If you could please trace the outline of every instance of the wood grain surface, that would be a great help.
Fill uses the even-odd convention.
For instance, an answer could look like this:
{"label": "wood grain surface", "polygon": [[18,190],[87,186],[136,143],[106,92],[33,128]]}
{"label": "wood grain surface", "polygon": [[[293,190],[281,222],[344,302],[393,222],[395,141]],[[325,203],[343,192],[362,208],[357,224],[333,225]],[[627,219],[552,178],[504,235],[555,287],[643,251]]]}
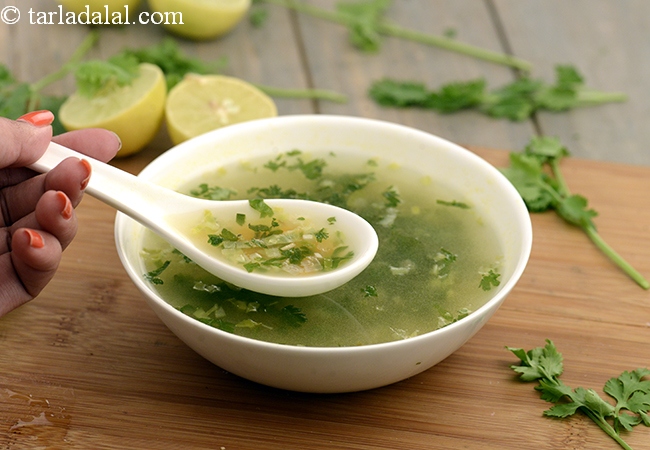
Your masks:
{"label": "wood grain surface", "polygon": [[[551,214],[533,215],[534,248],[526,274],[498,312],[465,346],[438,365],[415,377],[382,389],[343,395],[309,395],[270,389],[233,376],[193,353],[160,322],[125,275],[112,242],[114,210],[87,196],[79,208],[80,232],[67,251],[57,276],[40,297],[0,320],[0,449],[215,449],[219,450],[446,449],[617,449],[617,445],[586,418],[580,415],[560,421],[541,416],[548,406],[530,384],[519,382],[508,367],[517,361],[503,346],[533,348],[552,338],[565,359],[564,383],[601,390],[605,382],[625,370],[650,366],[650,292],[640,289],[598,252],[581,232]],[[275,98],[280,114],[329,113],[381,119],[412,126],[467,146],[499,167],[506,163],[508,151],[518,151],[535,135],[559,136],[576,158],[562,164],[571,189],[588,197],[599,214],[595,221],[602,236],[646,277],[650,277],[650,107],[650,2],[643,0],[393,0],[386,18],[402,26],[438,35],[452,31],[458,40],[525,59],[533,64],[532,76],[551,81],[555,64],[576,64],[590,88],[628,93],[628,102],[555,114],[544,113],[519,123],[489,119],[473,111],[444,116],[427,111],[380,108],[367,97],[370,83],[383,77],[423,82],[434,89],[446,82],[483,77],[495,88],[516,78],[511,69],[438,49],[386,37],[378,54],[363,54],[350,46],[344,27],[270,5],[266,25],[255,29],[246,20],[222,39],[206,42],[177,41],[185,53],[207,61],[228,58],[224,73],[256,83],[280,87],[330,89],[348,95],[348,103]],[[0,62],[22,81],[35,82],[63,65],[90,30],[86,26],[35,25],[24,19],[28,10],[55,11],[55,0],[0,0],[0,9],[13,5],[23,12],[23,20],[13,25],[0,23]],[[88,58],[106,58],[126,47],[136,48],[158,43],[168,35],[159,26],[131,25],[100,29],[101,39]],[[163,128],[153,143],[135,157],[114,162],[134,174],[171,145]],[[650,429],[641,426],[626,438],[635,450],[650,449]],[[47,94],[68,95],[76,88],[70,76],[48,87]],[[332,9],[338,0],[304,0],[310,4]]]}
{"label": "wood grain surface", "polygon": [[[534,247],[526,272],[503,306],[477,335],[446,360],[418,376],[384,388],[343,395],[314,395],[275,390],[243,380],[218,368],[191,351],[157,319],[124,272],[116,254],[112,234],[114,210],[87,196],[79,207],[80,233],[66,253],[59,273],[40,297],[0,320],[1,363],[0,382],[0,449],[60,448],[85,449],[405,449],[614,449],[618,446],[585,417],[579,415],[563,421],[541,417],[548,406],[530,384],[518,381],[508,366],[517,360],[504,349],[505,345],[530,349],[551,338],[565,357],[564,381],[569,385],[601,389],[609,377],[650,364],[650,293],[639,288],[603,257],[579,230],[567,225],[552,214],[533,215]],[[602,236],[645,275],[650,274],[650,197],[650,168],[571,159],[562,164],[572,190],[586,195],[600,214],[596,221]],[[650,449],[650,429],[641,426],[627,438],[634,449]],[[505,151],[471,148],[493,164],[503,166],[508,158]],[[117,164],[136,173],[149,160],[147,152]]]}
{"label": "wood grain surface", "polygon": [[[280,114],[323,113],[356,115],[393,121],[418,128],[462,144],[519,150],[536,134],[559,136],[576,157],[634,164],[650,165],[650,126],[650,45],[650,1],[639,0],[393,0],[385,18],[403,27],[437,35],[453,33],[459,41],[525,59],[534,66],[530,76],[552,82],[556,64],[573,64],[583,75],[587,86],[593,89],[628,93],[629,100],[624,103],[581,109],[560,114],[542,113],[525,122],[495,121],[475,112],[441,115],[428,111],[381,108],[368,97],[367,92],[372,82],[384,77],[421,82],[434,89],[448,82],[485,78],[490,88],[500,87],[516,78],[511,69],[444,50],[391,37],[383,37],[380,51],[374,54],[362,53],[349,44],[346,29],[342,26],[272,5],[266,5],[269,14],[265,25],[257,29],[245,20],[231,33],[215,41],[197,42],[178,40],[185,53],[210,61],[225,58],[227,63],[222,73],[256,83],[286,88],[315,88],[332,90],[348,95],[348,103],[275,98]],[[0,22],[0,60],[22,81],[33,82],[56,70],[67,61],[90,30],[86,26],[29,24],[27,11],[31,8],[39,12],[57,11],[55,0],[0,0],[0,8],[16,5],[22,12],[21,20],[12,26]],[[120,27],[100,28],[101,40],[87,58],[107,58],[125,48],[137,48],[155,44],[168,35],[160,26],[133,24]],[[67,96],[75,90],[74,79],[70,76],[49,87],[47,93]],[[303,0],[309,4],[332,10],[339,0]],[[169,146],[168,138],[163,133],[154,146]]]}

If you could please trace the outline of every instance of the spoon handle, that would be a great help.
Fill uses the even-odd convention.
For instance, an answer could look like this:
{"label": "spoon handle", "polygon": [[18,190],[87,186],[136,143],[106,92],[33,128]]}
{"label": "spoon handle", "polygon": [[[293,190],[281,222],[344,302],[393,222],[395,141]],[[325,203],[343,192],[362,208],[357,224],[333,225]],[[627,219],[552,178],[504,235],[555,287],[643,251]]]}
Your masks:
{"label": "spoon handle", "polygon": [[73,157],[88,161],[92,169],[92,173],[85,191],[94,197],[137,220],[146,226],[156,229],[161,216],[160,210],[156,205],[160,203],[160,199],[168,197],[172,191],[142,180],[127,172],[58,144],[51,142],[43,156],[29,167],[38,172],[45,173],[51,170],[66,158]]}

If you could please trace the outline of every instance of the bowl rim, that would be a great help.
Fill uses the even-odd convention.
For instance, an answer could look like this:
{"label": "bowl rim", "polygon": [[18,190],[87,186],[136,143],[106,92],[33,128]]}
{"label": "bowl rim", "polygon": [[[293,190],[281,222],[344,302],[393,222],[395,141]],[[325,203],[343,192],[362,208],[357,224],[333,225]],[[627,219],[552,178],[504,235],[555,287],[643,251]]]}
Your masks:
{"label": "bowl rim", "polygon": [[174,146],[151,161],[137,176],[149,177],[159,171],[159,167],[167,166],[166,161],[174,158],[187,147],[193,147],[218,136],[220,140],[227,139],[228,134],[237,134],[252,129],[257,130],[266,125],[282,125],[287,122],[293,126],[313,122],[338,123],[345,122],[391,129],[397,132],[413,133],[420,137],[453,149],[472,161],[500,181],[500,185],[511,198],[522,234],[520,241],[521,252],[511,275],[488,301],[465,317],[443,327],[406,339],[355,346],[332,347],[316,346],[303,346],[270,342],[246,337],[227,332],[203,323],[184,314],[161,298],[144,281],[142,277],[137,276],[123,248],[125,240],[121,238],[122,230],[134,223],[139,226],[133,219],[118,211],[115,219],[114,236],[119,257],[127,273],[136,286],[146,295],[148,301],[152,302],[191,326],[197,326],[206,333],[213,334],[220,338],[258,347],[300,354],[351,353],[375,351],[387,348],[413,344],[430,339],[434,336],[452,333],[455,329],[483,320],[487,321],[509,294],[522,276],[528,262],[532,249],[532,223],[526,205],[517,190],[497,168],[466,148],[431,133],[408,126],[384,120],[342,115],[314,114],[295,114],[252,120],[211,131]]}

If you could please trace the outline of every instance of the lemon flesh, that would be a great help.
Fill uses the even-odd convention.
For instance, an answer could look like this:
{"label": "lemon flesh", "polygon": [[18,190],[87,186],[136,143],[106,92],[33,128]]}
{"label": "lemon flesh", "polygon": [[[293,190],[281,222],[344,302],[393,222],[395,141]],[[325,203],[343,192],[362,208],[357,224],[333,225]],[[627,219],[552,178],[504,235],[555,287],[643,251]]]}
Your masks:
{"label": "lemon flesh", "polygon": [[75,93],[68,98],[61,107],[59,113],[59,118],[64,127],[68,130],[74,130],[86,128],[104,128],[115,132],[120,138],[123,146],[117,156],[124,156],[137,152],[151,142],[159,129],[163,119],[166,96],[166,84],[164,74],[158,66],[142,62],[139,67],[140,74],[130,85],[114,88],[104,95],[99,95],[88,97]]}
{"label": "lemon flesh", "polygon": [[171,32],[185,38],[197,40],[204,40],[216,38],[229,32],[242,20],[250,7],[251,0],[149,0],[149,5],[152,11],[160,14],[158,17],[167,19],[160,21],[161,25]]}
{"label": "lemon flesh", "polygon": [[165,114],[168,133],[173,143],[178,144],[186,140],[212,130],[236,123],[257,119],[277,116],[277,108],[272,99],[253,85],[236,78],[218,75],[188,75],[170,91],[166,103]]}

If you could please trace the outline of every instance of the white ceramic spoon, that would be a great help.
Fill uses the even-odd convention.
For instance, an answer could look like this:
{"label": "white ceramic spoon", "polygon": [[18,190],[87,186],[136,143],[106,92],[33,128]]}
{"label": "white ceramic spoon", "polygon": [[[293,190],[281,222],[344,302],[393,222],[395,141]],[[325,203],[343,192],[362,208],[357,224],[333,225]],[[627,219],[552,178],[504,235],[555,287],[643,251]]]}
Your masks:
{"label": "white ceramic spoon", "polygon": [[187,215],[188,220],[193,220],[188,229],[198,222],[206,210],[211,210],[215,218],[234,218],[238,212],[251,217],[259,213],[251,208],[247,200],[215,201],[191,197],[143,180],[131,174],[52,142],[43,156],[29,168],[41,172],[48,172],[64,159],[71,157],[88,160],[92,167],[92,175],[86,189],[87,193],[136,220],[156,233],[207,271],[232,284],[250,290],[271,295],[296,297],[314,295],[331,290],[347,282],[360,273],[374,259],[378,246],[378,238],[372,226],[359,216],[342,208],[311,201],[288,199],[270,199],[264,201],[273,209],[280,208],[289,216],[296,214],[314,221],[326,223],[327,218],[336,217],[336,229],[343,232],[346,241],[354,252],[354,257],[334,270],[299,276],[275,275],[247,271],[216,258],[197,247],[186,234],[167,219],[171,216]]}

